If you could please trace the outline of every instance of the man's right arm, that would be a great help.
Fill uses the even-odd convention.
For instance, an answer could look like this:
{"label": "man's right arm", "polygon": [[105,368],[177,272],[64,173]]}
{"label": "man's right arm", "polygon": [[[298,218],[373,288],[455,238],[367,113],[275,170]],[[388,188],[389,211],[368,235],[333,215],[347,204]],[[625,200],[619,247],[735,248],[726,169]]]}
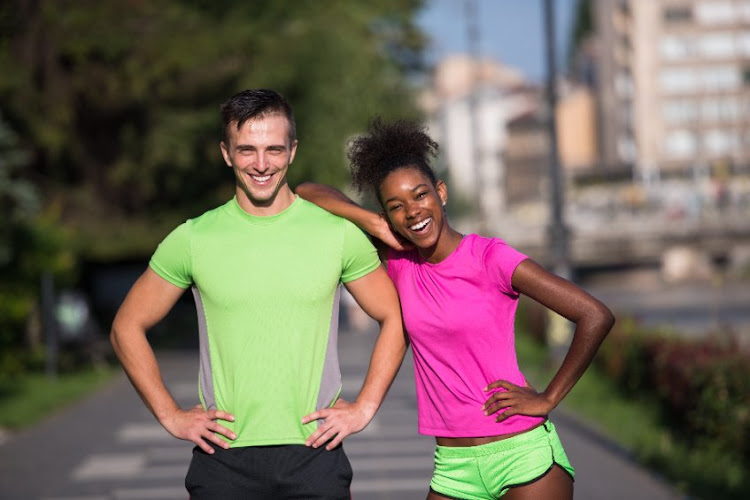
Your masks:
{"label": "man's right arm", "polygon": [[147,331],[165,317],[185,290],[170,283],[148,268],[139,278],[129,292],[115,317],[110,336],[115,353],[136,390],[146,405],[163,427],[175,437],[191,441],[208,453],[213,453],[213,448],[208,443],[213,443],[223,448],[228,448],[229,444],[214,433],[219,433],[232,440],[236,437],[230,430],[218,424],[217,419],[233,421],[234,417],[228,413],[216,410],[204,411],[200,405],[188,410],[182,410],[169,393],[163,381],[155,355],[146,337]]}
{"label": "man's right arm", "polygon": [[386,245],[399,251],[407,249],[400,237],[393,232],[390,225],[384,215],[373,212],[359,205],[338,190],[326,185],[306,182],[297,186],[295,191],[300,197],[317,205],[329,212],[348,220],[356,225],[361,229]]}

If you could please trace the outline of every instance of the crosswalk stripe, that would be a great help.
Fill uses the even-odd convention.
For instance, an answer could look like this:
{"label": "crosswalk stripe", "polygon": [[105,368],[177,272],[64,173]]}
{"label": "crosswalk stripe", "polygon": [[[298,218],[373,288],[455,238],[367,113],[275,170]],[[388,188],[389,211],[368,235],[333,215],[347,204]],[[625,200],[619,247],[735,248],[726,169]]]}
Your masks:
{"label": "crosswalk stripe", "polygon": [[132,422],[126,424],[118,429],[116,433],[116,439],[121,442],[125,443],[140,442],[152,442],[156,440],[161,441],[173,441],[175,438],[168,433],[162,426],[154,422]]}
{"label": "crosswalk stripe", "polygon": [[133,454],[117,453],[119,454],[99,454],[91,455],[78,467],[74,471],[72,475],[74,480],[79,481],[83,481],[98,480],[103,478],[110,479],[127,478],[132,477],[140,473],[144,468],[146,464],[146,457],[143,453]]}
{"label": "crosswalk stripe", "polygon": [[95,496],[76,496],[68,497],[70,496],[62,497],[43,497],[39,500],[112,500],[107,496],[101,496],[97,495]]}
{"label": "crosswalk stripe", "polygon": [[195,445],[192,443],[186,443],[185,445],[170,447],[162,447],[150,448],[145,451],[149,459],[149,460],[160,461],[181,461],[186,462],[190,460],[192,456],[192,449]]}
{"label": "crosswalk stripe", "polygon": [[357,493],[379,492],[414,491],[424,491],[426,495],[429,488],[429,480],[417,479],[394,479],[391,478],[387,479],[355,480],[352,485],[352,491],[355,499]]}
{"label": "crosswalk stripe", "polygon": [[409,456],[403,457],[389,457],[367,458],[362,457],[356,458],[351,458],[352,467],[355,473],[385,470],[397,470],[401,471],[412,470],[416,470],[420,471],[425,470],[432,471],[433,465],[433,459],[429,456],[417,457]]}
{"label": "crosswalk stripe", "polygon": [[370,456],[383,454],[393,456],[401,456],[410,454],[419,456],[425,454],[431,457],[434,451],[434,443],[429,440],[382,440],[362,441],[352,441],[344,443],[344,448],[347,454],[352,456],[361,455]]}
{"label": "crosswalk stripe", "polygon": [[161,488],[146,488],[118,489],[114,490],[113,495],[115,500],[170,500],[177,499],[184,500],[188,498],[188,493],[184,487],[165,487]]}

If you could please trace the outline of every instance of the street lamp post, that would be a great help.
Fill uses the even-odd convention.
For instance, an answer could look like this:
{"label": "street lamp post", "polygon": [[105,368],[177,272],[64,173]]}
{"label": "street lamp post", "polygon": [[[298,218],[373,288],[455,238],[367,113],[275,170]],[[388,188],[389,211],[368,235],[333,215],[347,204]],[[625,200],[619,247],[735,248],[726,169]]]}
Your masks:
{"label": "street lamp post", "polygon": [[482,157],[480,147],[479,98],[479,79],[480,51],[479,47],[480,35],[478,19],[478,11],[476,0],[465,0],[464,4],[466,20],[468,50],[470,57],[470,64],[471,78],[468,96],[468,119],[470,143],[470,157],[472,172],[474,176],[474,192],[476,203],[477,216],[479,221],[478,226],[478,232],[484,232],[486,217],[484,202],[482,171]]}
{"label": "street lamp post", "polygon": [[[548,225],[548,236],[552,253],[553,271],[558,275],[568,280],[572,279],[572,275],[568,247],[568,230],[564,218],[564,181],[560,164],[557,137],[556,112],[557,99],[556,90],[556,69],[554,0],[544,0],[544,22],[546,43],[547,93],[549,116],[547,120],[549,139],[550,214]],[[546,338],[551,357],[557,361],[566,350],[572,335],[571,325],[568,321],[550,310]]]}

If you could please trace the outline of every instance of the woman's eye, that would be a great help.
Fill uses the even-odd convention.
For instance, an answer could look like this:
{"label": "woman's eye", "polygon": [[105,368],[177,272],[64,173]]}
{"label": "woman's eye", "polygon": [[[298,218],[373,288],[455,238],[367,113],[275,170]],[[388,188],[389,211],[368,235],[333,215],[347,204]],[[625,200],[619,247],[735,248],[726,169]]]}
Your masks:
{"label": "woman's eye", "polygon": [[402,205],[398,204],[400,205],[391,205],[388,210],[392,212],[402,207]]}

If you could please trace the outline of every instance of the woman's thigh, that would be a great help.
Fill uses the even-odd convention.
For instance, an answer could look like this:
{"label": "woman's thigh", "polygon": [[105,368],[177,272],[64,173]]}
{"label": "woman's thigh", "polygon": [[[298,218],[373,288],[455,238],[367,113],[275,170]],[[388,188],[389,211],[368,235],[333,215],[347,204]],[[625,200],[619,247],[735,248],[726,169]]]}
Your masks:
{"label": "woman's thigh", "polygon": [[504,500],[543,500],[547,499],[562,500],[572,500],[573,496],[573,480],[569,474],[556,464],[552,468],[549,472],[537,480],[529,484],[509,489],[506,494],[501,498]]}

